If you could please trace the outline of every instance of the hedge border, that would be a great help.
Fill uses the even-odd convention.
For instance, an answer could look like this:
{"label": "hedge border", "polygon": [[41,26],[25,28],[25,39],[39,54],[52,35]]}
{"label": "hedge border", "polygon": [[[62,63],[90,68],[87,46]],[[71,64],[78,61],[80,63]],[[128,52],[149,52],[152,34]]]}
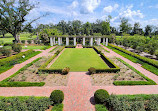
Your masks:
{"label": "hedge border", "polygon": [[62,73],[62,70],[64,69],[58,69],[46,68],[51,61],[56,57],[59,55],[59,54],[65,47],[63,45],[63,47],[56,51],[57,52],[59,52],[57,53],[56,53],[43,64],[38,70],[38,71],[52,73]]}
{"label": "hedge border", "polygon": [[9,80],[17,75],[22,71],[23,71],[32,65],[36,62],[40,60],[41,59],[43,58],[41,57],[39,58],[38,58],[30,63],[26,65],[19,70],[15,73],[9,77],[0,82],[0,87],[21,87],[36,86],[42,86],[46,84],[43,82],[8,82]]}
{"label": "hedge border", "polygon": [[157,85],[155,82],[140,72],[130,65],[121,59],[119,58],[116,59],[118,60],[128,67],[135,72],[148,81],[114,81],[113,84],[116,85]]}
{"label": "hedge border", "polygon": [[65,48],[75,48],[77,46],[72,46],[74,45],[70,46],[65,46]]}
{"label": "hedge border", "polygon": [[93,49],[99,54],[100,54],[101,57],[106,64],[107,62],[107,65],[111,66],[111,68],[101,69],[96,69],[96,73],[109,72],[110,73],[114,72],[115,73],[121,70],[120,69],[116,64],[115,64],[108,58],[98,49],[96,49],[98,48],[94,46]]}
{"label": "hedge border", "polygon": [[153,60],[139,55],[124,49],[120,47],[116,46],[112,44],[110,44],[108,45],[118,50],[123,52],[136,58],[142,61],[154,66],[158,68],[158,61]]}

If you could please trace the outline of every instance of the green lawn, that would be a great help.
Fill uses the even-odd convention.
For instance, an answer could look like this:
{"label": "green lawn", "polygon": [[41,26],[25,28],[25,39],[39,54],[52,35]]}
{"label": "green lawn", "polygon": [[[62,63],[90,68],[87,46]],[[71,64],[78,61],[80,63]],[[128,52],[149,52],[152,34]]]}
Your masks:
{"label": "green lawn", "polygon": [[[7,33],[6,35],[5,33],[5,38],[1,38],[2,36],[1,34],[0,37],[0,41],[3,41],[5,43],[12,43],[12,40],[14,40],[13,36],[11,34]],[[37,37],[36,35],[33,35],[31,39],[30,37],[30,33],[23,33],[21,34],[20,35],[20,40],[26,40],[33,39]]]}
{"label": "green lawn", "polygon": [[88,68],[93,67],[99,69],[103,69],[108,68],[108,66],[97,54],[93,49],[89,49],[83,48],[84,49],[67,48],[69,49],[65,49],[65,50],[53,64],[51,67],[51,68],[56,69],[62,69],[66,67],[69,67],[70,69],[70,71],[88,71]]}
{"label": "green lawn", "polygon": [[37,49],[44,50],[50,48],[52,46],[48,46],[40,45],[42,46],[38,45],[40,46],[26,46],[28,47],[22,46],[23,49],[34,49],[32,50]]}

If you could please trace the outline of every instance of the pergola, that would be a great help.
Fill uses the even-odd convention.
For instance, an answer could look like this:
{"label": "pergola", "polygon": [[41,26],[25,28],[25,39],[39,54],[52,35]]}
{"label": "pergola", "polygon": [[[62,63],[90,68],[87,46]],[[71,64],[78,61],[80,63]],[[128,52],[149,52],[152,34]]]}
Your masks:
{"label": "pergola", "polygon": [[[73,37],[75,36],[64,37],[60,36],[62,37],[50,37],[50,45],[52,46],[56,44],[56,39],[54,38],[57,38],[58,44],[58,45],[62,45],[63,39],[64,38],[66,38],[66,46],[69,46],[69,42],[70,38],[73,38],[73,45],[76,46],[76,39],[78,38],[82,38],[83,41],[82,42],[83,45],[85,45],[86,38],[90,39],[89,40],[90,46],[91,46],[95,45],[93,43],[94,39],[97,45],[100,45],[101,41],[102,38],[103,40],[103,45],[106,45],[107,46],[108,44],[108,38],[106,37],[90,36],[77,36]],[[105,43],[105,38],[106,40],[106,44]]]}

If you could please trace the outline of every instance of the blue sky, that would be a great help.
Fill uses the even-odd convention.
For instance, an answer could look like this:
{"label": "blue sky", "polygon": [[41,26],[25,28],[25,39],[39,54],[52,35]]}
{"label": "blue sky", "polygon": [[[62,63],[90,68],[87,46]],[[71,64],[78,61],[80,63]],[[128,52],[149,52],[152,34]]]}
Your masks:
{"label": "blue sky", "polygon": [[84,22],[94,22],[98,19],[103,20],[105,20],[108,15],[112,15],[111,25],[117,27],[119,26],[121,17],[125,17],[129,19],[129,21],[132,25],[136,22],[139,22],[141,25],[141,27],[144,27],[149,24],[149,25],[153,25],[157,26],[158,24],[158,0],[35,0],[31,2],[40,2],[38,6],[33,10],[30,13],[27,17],[28,19],[32,19],[40,16],[46,13],[50,14],[46,16],[37,21],[32,25],[39,24],[46,24],[51,23],[55,24],[62,20],[68,21],[71,20],[80,20]]}

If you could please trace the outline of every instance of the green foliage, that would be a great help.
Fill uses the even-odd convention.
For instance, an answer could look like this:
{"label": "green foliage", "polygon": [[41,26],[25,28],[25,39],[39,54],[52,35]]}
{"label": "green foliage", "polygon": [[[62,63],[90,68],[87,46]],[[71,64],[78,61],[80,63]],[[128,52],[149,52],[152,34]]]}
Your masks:
{"label": "green foliage", "polygon": [[106,107],[107,105],[108,109],[112,109],[114,111],[157,111],[158,109],[157,105],[158,103],[158,96],[152,95],[117,95],[119,96],[114,95],[110,95],[107,101]]}
{"label": "green foliage", "polygon": [[[32,57],[33,57],[38,54],[42,52],[38,51],[28,50],[29,51],[21,52],[19,54],[9,57],[2,59],[0,59],[0,73],[4,72],[8,70],[14,66],[15,64],[24,62],[25,61],[31,58]],[[24,56],[25,56],[25,58],[21,57]]]}
{"label": "green foliage", "polygon": [[11,54],[11,50],[10,49],[2,48],[1,51],[1,53],[5,56],[9,57]]}
{"label": "green foliage", "polygon": [[60,90],[55,90],[51,93],[50,98],[50,100],[53,101],[54,104],[61,104],[63,102],[64,98],[64,93]]}
{"label": "green foliage", "polygon": [[95,104],[95,110],[98,111],[108,111],[106,107],[107,106],[105,106],[101,104]]}
{"label": "green foliage", "polygon": [[48,109],[48,108],[51,104],[50,99],[46,97],[0,97],[0,110],[7,111],[44,111]]}
{"label": "green foliage", "polygon": [[158,60],[158,49],[157,51],[156,49],[155,54]]}
{"label": "green foliage", "polygon": [[27,40],[27,43],[30,44],[31,44],[32,41],[31,40]]}
{"label": "green foliage", "polygon": [[130,60],[135,63],[138,63],[142,65],[142,67],[155,74],[158,75],[158,68],[156,67],[155,67],[158,63],[157,61],[144,57],[141,56],[126,50],[114,45],[110,44],[109,44],[108,48],[112,49],[114,51],[124,57]]}
{"label": "green foliage", "polygon": [[148,81],[114,81],[113,84],[116,85],[156,85],[156,83],[152,80],[147,77],[143,74],[127,63],[121,59],[119,58],[116,59],[118,60],[124,64],[132,70],[138,74],[142,77]]}
{"label": "green foliage", "polygon": [[93,74],[96,73],[96,69],[92,67],[88,69],[89,73],[89,74]]}
{"label": "green foliage", "polygon": [[24,44],[25,44],[25,40],[21,40],[21,43]]}
{"label": "green foliage", "polygon": [[105,90],[104,89],[101,89],[97,90],[94,94],[94,98],[96,103],[101,103],[102,104],[106,102],[109,97],[109,93]]}
{"label": "green foliage", "polygon": [[21,87],[36,86],[42,86],[46,83],[42,82],[10,82],[8,81],[12,79],[11,78],[15,77],[17,75],[21,72],[25,70],[36,62],[40,60],[42,58],[39,58],[26,65],[22,68],[19,70],[14,74],[4,80],[0,82],[0,87]]}
{"label": "green foliage", "polygon": [[70,69],[71,68],[67,67],[62,70],[62,74],[66,75],[67,74],[69,73]]}
{"label": "green foliage", "polygon": [[51,111],[63,111],[63,106],[65,105],[61,104],[57,104],[55,105],[54,105]]}
{"label": "green foliage", "polygon": [[13,44],[12,46],[12,50],[16,52],[20,53],[22,49],[22,46],[19,44]]}

